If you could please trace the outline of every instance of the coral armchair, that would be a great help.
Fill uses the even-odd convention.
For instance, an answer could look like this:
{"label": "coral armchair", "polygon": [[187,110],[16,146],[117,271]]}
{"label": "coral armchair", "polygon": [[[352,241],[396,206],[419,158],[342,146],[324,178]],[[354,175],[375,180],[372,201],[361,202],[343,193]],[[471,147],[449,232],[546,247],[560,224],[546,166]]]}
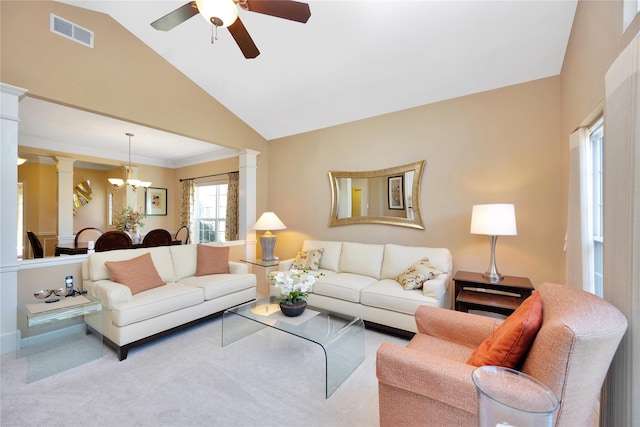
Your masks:
{"label": "coral armchair", "polygon": [[[484,316],[432,307],[420,306],[415,315],[418,332],[406,347],[385,343],[379,349],[377,355],[377,374],[379,386],[380,426],[468,426],[477,425],[477,397],[471,374],[476,367],[465,363],[480,343],[493,333],[502,321]],[[546,283],[538,287],[542,303],[542,325],[522,363],[519,370],[539,380],[553,391],[560,402],[554,421],[554,426],[568,426],[589,425],[605,376],[620,341],[627,327],[626,318],[612,305],[597,296],[562,285]]]}

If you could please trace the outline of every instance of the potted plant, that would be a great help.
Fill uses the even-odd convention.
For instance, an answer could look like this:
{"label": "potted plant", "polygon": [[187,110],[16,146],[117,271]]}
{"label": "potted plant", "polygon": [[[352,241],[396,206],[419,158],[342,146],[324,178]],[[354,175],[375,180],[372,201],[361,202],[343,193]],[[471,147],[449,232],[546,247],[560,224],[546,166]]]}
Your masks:
{"label": "potted plant", "polygon": [[276,288],[280,289],[280,293],[275,302],[279,303],[282,313],[287,316],[292,317],[297,316],[303,313],[307,305],[308,294],[317,278],[325,274],[321,273],[317,275],[310,274],[305,270],[291,270],[290,274],[284,272],[280,272],[270,275],[270,279],[274,284]]}
{"label": "potted plant", "polygon": [[139,229],[145,225],[142,221],[147,216],[143,212],[134,210],[134,209],[128,206],[115,214],[113,224],[116,230],[124,231],[129,234],[133,241],[133,243],[139,243]]}

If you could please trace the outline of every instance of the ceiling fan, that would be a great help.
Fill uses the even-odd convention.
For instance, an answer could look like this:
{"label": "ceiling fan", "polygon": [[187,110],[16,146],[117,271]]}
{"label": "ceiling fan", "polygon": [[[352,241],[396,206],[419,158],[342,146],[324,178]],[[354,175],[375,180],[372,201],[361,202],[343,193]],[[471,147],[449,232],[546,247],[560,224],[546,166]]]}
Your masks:
{"label": "ceiling fan", "polygon": [[184,5],[151,23],[152,27],[158,30],[165,31],[170,30],[183,22],[200,13],[206,21],[217,27],[227,27],[246,59],[257,57],[260,53],[248,32],[238,16],[238,5],[245,10],[303,23],[306,23],[311,15],[309,4],[290,0],[195,0]]}

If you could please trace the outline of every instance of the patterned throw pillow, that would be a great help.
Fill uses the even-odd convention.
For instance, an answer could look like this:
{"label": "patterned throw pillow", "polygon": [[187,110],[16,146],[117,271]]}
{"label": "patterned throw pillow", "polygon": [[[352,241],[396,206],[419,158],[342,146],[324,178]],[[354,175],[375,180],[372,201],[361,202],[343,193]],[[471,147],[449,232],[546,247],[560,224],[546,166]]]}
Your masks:
{"label": "patterned throw pillow", "polygon": [[315,271],[319,269],[319,264],[324,251],[325,249],[321,248],[307,251],[302,251],[298,253],[292,265],[293,270],[294,269],[311,270]]}
{"label": "patterned throw pillow", "polygon": [[404,272],[397,276],[396,279],[404,288],[406,290],[419,289],[423,287],[425,281],[435,278],[443,273],[430,263],[428,258],[424,258],[410,267]]}

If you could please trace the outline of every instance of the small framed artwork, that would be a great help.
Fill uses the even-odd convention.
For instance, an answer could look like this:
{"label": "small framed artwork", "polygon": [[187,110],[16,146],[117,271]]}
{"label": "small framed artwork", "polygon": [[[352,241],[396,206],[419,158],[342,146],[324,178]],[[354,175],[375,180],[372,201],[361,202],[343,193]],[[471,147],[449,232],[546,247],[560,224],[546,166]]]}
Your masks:
{"label": "small framed artwork", "polygon": [[389,209],[402,210],[404,209],[403,179],[402,175],[398,176],[388,177],[388,203]]}
{"label": "small framed artwork", "polygon": [[146,198],[145,202],[146,208],[146,216],[158,216],[167,215],[167,188],[157,188],[149,187],[146,191]]}

